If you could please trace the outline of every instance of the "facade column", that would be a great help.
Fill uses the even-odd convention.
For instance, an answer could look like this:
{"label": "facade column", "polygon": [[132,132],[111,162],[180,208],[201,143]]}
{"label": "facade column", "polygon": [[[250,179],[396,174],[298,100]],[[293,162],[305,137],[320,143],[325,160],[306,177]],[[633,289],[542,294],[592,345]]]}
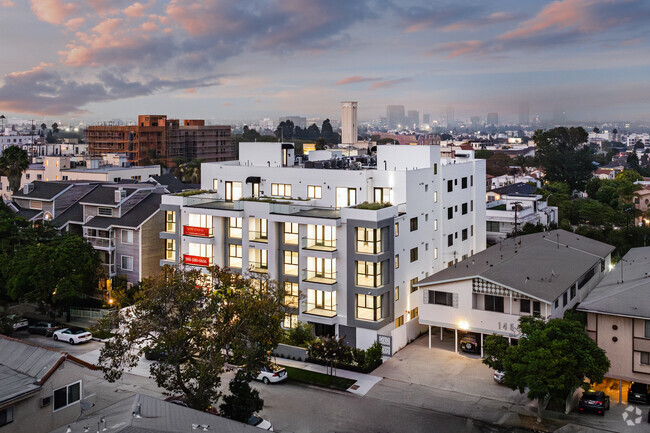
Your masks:
{"label": "facade column", "polygon": [[455,334],[454,332],[455,338],[454,342],[455,348],[455,353],[458,353],[458,332],[457,328],[454,328]]}
{"label": "facade column", "polygon": [[443,338],[443,327],[440,327],[440,339],[442,342]]}
{"label": "facade column", "polygon": [[619,397],[618,401],[620,405],[622,402],[622,381],[623,380],[619,379]]}
{"label": "facade column", "polygon": [[510,309],[509,314],[513,315],[513,297],[511,292],[510,294],[510,298],[509,296],[510,304]]}
{"label": "facade column", "polygon": [[483,333],[480,333],[480,355],[482,359],[483,357]]}
{"label": "facade column", "polygon": [[430,350],[431,348],[431,325],[428,325],[428,344]]}

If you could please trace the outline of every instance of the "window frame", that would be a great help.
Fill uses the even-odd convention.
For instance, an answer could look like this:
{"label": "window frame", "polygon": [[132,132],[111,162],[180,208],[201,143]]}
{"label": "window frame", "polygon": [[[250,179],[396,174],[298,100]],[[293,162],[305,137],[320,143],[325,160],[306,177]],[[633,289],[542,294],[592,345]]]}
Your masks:
{"label": "window frame", "polygon": [[[176,240],[174,239],[165,239],[165,260],[170,261],[175,261],[176,259]],[[170,242],[171,244],[171,249],[170,246]]]}
{"label": "window frame", "polygon": [[176,211],[169,210],[165,210],[165,231],[168,233],[175,233],[176,231]]}
{"label": "window frame", "polygon": [[[121,255],[120,258],[120,269],[127,271],[133,271],[134,262],[134,258],[133,256],[125,255]],[[130,268],[126,267],[124,267],[124,259],[127,259],[127,263],[129,258],[130,260]]]}
{"label": "window frame", "polygon": [[271,196],[288,198],[292,197],[292,184],[271,183]]}
{"label": "window frame", "polygon": [[418,247],[413,247],[415,248],[410,249],[410,262],[412,263],[418,260],[419,256],[419,252]]}
{"label": "window frame", "polygon": [[[357,293],[355,296],[355,319],[358,320],[376,322],[382,319],[381,302],[381,295],[377,296]],[[360,317],[360,310],[366,310],[371,312],[372,319],[364,318]],[[371,306],[368,306],[368,301],[369,297],[371,300]],[[361,305],[361,300],[363,300],[363,305]]]}
{"label": "window frame", "polygon": [[[83,396],[83,388],[82,379],[71,383],[62,387],[52,390],[52,398],[53,412],[57,412],[73,405],[78,404],[82,400]],[[57,404],[55,396],[55,392],[66,389],[66,404],[57,408]],[[76,385],[79,385],[78,399],[70,402],[70,388]]]}
{"label": "window frame", "polygon": [[317,199],[321,199],[322,197],[322,186],[320,185],[308,185],[307,188],[307,196],[308,198]]}
{"label": "window frame", "polygon": [[[228,244],[228,267],[230,268],[243,269],[243,249],[242,245],[236,244]],[[231,259],[235,259],[240,261],[239,266],[233,265]],[[234,255],[232,254],[234,250]],[[237,254],[239,251],[239,255]]]}
{"label": "window frame", "polygon": [[7,407],[4,407],[6,408],[0,410],[0,414],[4,412],[5,416],[4,417],[4,422],[0,422],[0,427],[10,424],[14,421],[14,417],[15,405],[11,405]]}
{"label": "window frame", "polygon": [[[129,229],[121,229],[121,243],[124,244],[128,244],[130,245],[134,243],[134,231]],[[126,238],[128,239],[125,242],[125,234],[127,234]],[[128,240],[129,236],[128,236],[130,233],[130,241]]]}
{"label": "window frame", "polygon": [[410,228],[410,232],[417,231],[419,226],[419,220],[417,216],[415,217],[410,218],[409,224]]}

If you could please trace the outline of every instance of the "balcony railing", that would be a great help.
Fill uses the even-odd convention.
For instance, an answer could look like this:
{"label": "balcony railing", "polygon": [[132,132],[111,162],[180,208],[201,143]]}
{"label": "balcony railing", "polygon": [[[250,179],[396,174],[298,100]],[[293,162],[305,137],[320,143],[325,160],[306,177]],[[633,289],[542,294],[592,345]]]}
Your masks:
{"label": "balcony railing", "polygon": [[229,227],[228,231],[228,235],[230,238],[237,239],[241,239],[242,237],[242,228],[236,227]]}
{"label": "balcony railing", "polygon": [[114,240],[110,238],[90,237],[86,237],[87,241],[95,248],[115,249],[115,244]]}
{"label": "balcony railing", "polygon": [[362,241],[356,241],[356,252],[363,254],[379,254],[383,252],[382,245],[381,241],[368,241],[370,242]]}
{"label": "balcony railing", "polygon": [[328,306],[313,303],[303,302],[303,313],[312,315],[330,318],[335,317],[337,314],[336,309],[336,305]]}
{"label": "balcony railing", "polygon": [[185,225],[183,227],[183,235],[187,236],[202,237],[212,237],[212,229],[207,227],[201,227]]}
{"label": "balcony railing", "polygon": [[268,263],[256,262],[249,262],[249,271],[259,273],[264,273],[264,274],[268,273]]}
{"label": "balcony railing", "polygon": [[284,244],[291,245],[298,245],[298,241],[299,237],[298,234],[294,233],[285,232],[283,235],[283,240]]}
{"label": "balcony railing", "polygon": [[250,230],[249,233],[249,241],[256,242],[268,243],[268,232],[266,231],[262,231]]}
{"label": "balcony railing", "polygon": [[331,271],[327,272],[307,269],[303,269],[302,276],[303,281],[314,283],[331,285],[336,283],[337,279],[337,271]]}
{"label": "balcony railing", "polygon": [[207,257],[184,254],[183,259],[184,264],[186,264],[196,266],[202,266],[207,267],[212,265],[212,259],[211,257]]}
{"label": "balcony railing", "polygon": [[113,276],[116,275],[115,268],[115,264],[110,264],[102,263],[102,266],[104,270],[109,276]]}
{"label": "balcony railing", "polygon": [[337,247],[336,239],[327,240],[320,238],[313,238],[304,237],[302,240],[302,248],[307,249],[321,251],[336,251]]}

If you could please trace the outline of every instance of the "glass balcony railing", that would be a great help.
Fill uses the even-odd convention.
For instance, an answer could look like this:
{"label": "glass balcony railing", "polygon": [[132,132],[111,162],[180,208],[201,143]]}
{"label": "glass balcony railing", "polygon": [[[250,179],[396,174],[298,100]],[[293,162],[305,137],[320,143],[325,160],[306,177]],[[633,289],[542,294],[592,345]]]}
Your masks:
{"label": "glass balcony railing", "polygon": [[305,249],[315,250],[322,251],[336,251],[337,247],[336,239],[327,240],[320,238],[313,238],[303,237],[302,240],[302,248]]}
{"label": "glass balcony railing", "polygon": [[259,273],[264,273],[264,274],[268,273],[268,263],[260,262],[255,262],[251,261],[250,263],[249,261],[249,271]]}
{"label": "glass balcony railing", "polygon": [[262,231],[250,230],[249,233],[249,240],[255,242],[269,243],[268,242],[268,232],[266,231]]}
{"label": "glass balcony railing", "polygon": [[303,313],[311,315],[324,317],[331,318],[337,315],[336,309],[336,305],[327,305],[315,303],[311,303],[305,302],[303,305]]}
{"label": "glass balcony railing", "polygon": [[305,269],[303,269],[302,276],[303,281],[314,283],[324,284],[331,285],[336,283],[337,279],[337,271],[328,271],[330,272]]}

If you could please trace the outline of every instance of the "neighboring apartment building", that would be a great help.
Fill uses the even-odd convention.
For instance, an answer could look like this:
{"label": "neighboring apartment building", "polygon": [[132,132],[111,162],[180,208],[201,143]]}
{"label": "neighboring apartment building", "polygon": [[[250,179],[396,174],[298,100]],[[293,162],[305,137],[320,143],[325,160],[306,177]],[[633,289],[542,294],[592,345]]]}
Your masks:
{"label": "neighboring apartment building", "polygon": [[558,207],[548,206],[547,202],[542,200],[543,195],[535,194],[536,187],[528,184],[519,183],[495,189],[487,192],[486,227],[487,242],[493,244],[504,239],[510,234],[514,233],[516,227],[519,231],[527,223],[535,225],[540,224],[547,228],[552,224],[558,225]]}
{"label": "neighboring apartment building", "polygon": [[89,126],[87,130],[87,138],[90,154],[97,155],[108,153],[127,153],[129,163],[137,165],[146,165],[148,161],[155,159],[162,159],[168,167],[175,166],[175,158],[194,159],[201,159],[205,161],[222,161],[234,159],[236,155],[235,145],[231,138],[231,127],[227,125],[205,125],[204,120],[185,120],[182,126],[178,119],[169,119],[163,115],[139,115],[138,124],[131,126]]}
{"label": "neighboring apartment building", "polygon": [[57,230],[74,232],[84,236],[99,253],[108,279],[120,275],[125,276],[128,282],[134,284],[149,276],[157,275],[160,271],[159,263],[163,256],[164,243],[158,236],[159,229],[164,221],[163,212],[159,210],[162,195],[168,191],[163,187],[147,183],[133,184],[123,184],[59,182],[37,182],[26,185],[20,192],[14,195],[14,201],[10,204],[19,214],[33,221],[38,220],[49,221]]}
{"label": "neighboring apartment building", "polygon": [[650,384],[650,280],[648,276],[648,263],[650,263],[650,247],[632,248],[617,264],[614,268],[580,304],[577,309],[587,313],[587,331],[591,338],[606,352],[611,364],[605,378],[618,381],[619,391],[627,399],[627,393],[623,394],[623,389],[627,389],[632,381]]}
{"label": "neighboring apartment building", "polygon": [[418,322],[429,327],[430,339],[432,327],[444,329],[454,330],[457,343],[459,333],[473,333],[482,340],[484,335],[498,334],[513,339],[519,338],[518,321],[521,316],[537,316],[545,319],[559,317],[583,300],[605,275],[609,271],[613,246],[562,230],[556,230],[508,239],[457,264],[441,271],[416,284],[421,303]]}
{"label": "neighboring apartment building", "polygon": [[84,410],[89,410],[97,398],[92,387],[87,379],[97,367],[87,363],[71,355],[0,335],[0,432],[5,433],[46,433],[76,421]]}
{"label": "neighboring apartment building", "polygon": [[283,143],[240,143],[239,161],[202,164],[202,189],[210,192],[191,196],[169,195],[163,197],[161,208],[166,214],[166,223],[160,235],[165,241],[165,258],[160,264],[182,264],[203,268],[212,265],[227,266],[236,271],[282,282],[287,292],[286,305],[294,310],[285,316],[284,327],[291,328],[299,321],[313,324],[318,335],[340,335],[353,347],[366,348],[379,339],[388,355],[404,346],[422,330],[417,321],[419,299],[413,285],[434,272],[485,249],[484,160],[440,160],[440,146],[377,146],[377,155],[295,163],[293,144]]}

